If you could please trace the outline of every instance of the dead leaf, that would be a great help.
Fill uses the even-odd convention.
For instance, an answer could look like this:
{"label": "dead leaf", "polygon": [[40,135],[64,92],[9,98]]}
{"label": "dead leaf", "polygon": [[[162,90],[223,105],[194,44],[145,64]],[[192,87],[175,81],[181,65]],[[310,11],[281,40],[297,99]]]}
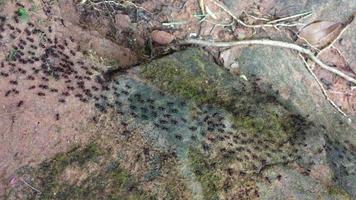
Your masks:
{"label": "dead leaf", "polygon": [[306,42],[302,40],[304,39],[310,44],[318,48],[326,46],[336,38],[342,30],[343,26],[343,24],[338,22],[322,21],[318,21],[310,24],[306,26],[299,32],[299,37],[302,39],[299,41]]}

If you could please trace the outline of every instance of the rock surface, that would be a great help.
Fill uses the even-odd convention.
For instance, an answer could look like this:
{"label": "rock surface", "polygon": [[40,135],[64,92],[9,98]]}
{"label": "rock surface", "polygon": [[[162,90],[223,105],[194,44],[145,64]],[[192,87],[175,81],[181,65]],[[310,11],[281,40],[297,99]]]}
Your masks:
{"label": "rock surface", "polygon": [[[310,16],[299,20],[300,24],[294,27],[288,28],[279,27],[282,29],[276,31],[272,30],[273,28],[256,29],[256,33],[249,39],[262,38],[267,38],[285,41],[293,43],[297,33],[305,26],[313,22],[324,21],[328,21],[347,24],[349,20],[354,17],[356,9],[356,5],[354,1],[335,1],[331,0],[325,1],[312,0],[308,1],[300,0],[301,1],[266,0],[259,4],[256,0],[247,2],[243,1],[235,1],[225,0],[226,6],[236,14],[248,22],[251,18],[244,15],[241,10],[248,11],[250,15],[264,16],[268,18],[281,18],[298,14],[305,12],[311,12]],[[224,53],[228,58],[224,60],[225,66],[229,66],[233,62],[241,60],[248,60],[246,64],[241,65],[241,70],[248,74],[252,74],[255,70],[257,76],[261,76],[268,82],[273,82],[274,77],[270,77],[269,67],[273,70],[285,69],[283,67],[287,67],[286,71],[281,71],[281,75],[291,69],[290,66],[297,66],[294,68],[304,68],[302,61],[296,53],[292,54],[288,50],[259,46],[254,46],[253,48],[247,47],[238,49],[245,49],[240,51],[235,49],[225,51]],[[354,33],[355,33],[355,20],[353,20],[331,48],[323,51],[319,56],[323,62],[340,70],[354,77],[356,72],[355,49],[353,48],[356,44]],[[317,76],[327,90],[328,95],[342,110],[347,111],[349,116],[355,120],[356,108],[356,101],[355,90],[349,87],[341,86],[348,84],[330,73],[316,67],[314,71]],[[308,81],[303,88],[308,87],[311,85],[317,86]],[[262,65],[264,66],[269,65],[268,68],[258,69]],[[302,77],[292,77],[298,80],[305,79]],[[290,86],[297,83],[292,79]],[[296,87],[300,95],[303,91]],[[237,51],[241,52],[245,55],[238,55]],[[259,24],[264,22],[262,21],[252,23]],[[276,83],[276,88],[279,88],[280,84]],[[276,64],[278,67],[273,68]],[[255,67],[248,66],[251,65]]]}
{"label": "rock surface", "polygon": [[[162,1],[146,1],[141,4],[146,8],[118,7],[116,18],[125,20],[115,23],[108,18],[95,15],[95,9],[90,10],[70,0],[46,1],[24,1],[25,6],[9,0],[2,11],[0,21],[0,106],[0,198],[9,199],[287,199],[355,199],[356,156],[355,123],[348,124],[323,97],[319,89],[297,56],[293,52],[283,49],[252,47],[230,50],[227,57],[233,60],[233,74],[216,65],[202,49],[187,49],[127,70],[126,66],[135,64],[143,51],[145,34],[153,29],[143,23],[152,17],[157,5],[162,8],[158,14],[163,20],[174,11],[168,21],[189,19],[199,6],[194,2],[176,2],[170,8]],[[227,39],[232,37],[223,33],[225,27],[219,27],[219,37]],[[188,32],[183,28],[172,35],[183,37]],[[210,34],[211,28],[202,27],[202,33]],[[239,4],[240,8],[254,7],[249,3]],[[211,2],[206,4],[213,10],[217,9]],[[195,24],[194,20],[185,25],[185,28]],[[160,21],[152,21],[159,28]],[[192,33],[200,27],[192,26]],[[229,23],[228,16],[224,22]]]}
{"label": "rock surface", "polygon": [[[50,198],[65,197],[71,199],[78,199],[90,197],[101,198],[119,197],[144,199],[151,198],[168,198],[178,196],[184,199],[284,199],[288,198],[307,199],[321,198],[328,199],[351,199],[355,178],[355,162],[356,158],[353,141],[340,140],[330,129],[315,125],[294,112],[287,110],[275,97],[275,93],[265,90],[253,80],[250,83],[236,77],[212,63],[203,51],[196,49],[189,49],[155,61],[132,70],[128,76],[117,76],[107,83],[108,90],[101,92],[108,99],[100,99],[96,104],[98,111],[98,120],[88,124],[84,130],[98,133],[92,144],[81,148],[75,148],[67,153],[60,154],[34,167],[22,167],[13,178],[14,186],[8,193],[9,199],[26,198]],[[41,194],[29,188],[20,181],[24,179],[41,192]],[[319,174],[315,175],[315,169],[324,169]]]}
{"label": "rock surface", "polygon": [[[244,75],[249,79],[258,77],[261,84],[270,84],[272,88],[266,88],[267,91],[274,91],[278,90],[279,95],[279,99],[283,105],[315,123],[325,127],[331,137],[338,140],[349,141],[356,141],[355,126],[355,117],[354,112],[349,113],[350,120],[344,117],[339,113],[326,101],[324,96],[312,76],[309,75],[304,63],[296,53],[286,49],[282,49],[274,47],[254,46],[247,47],[236,47],[223,52],[224,64],[227,67],[236,62],[239,64],[239,75]],[[287,16],[306,11],[312,11],[312,16],[304,20],[305,24],[318,20],[344,22],[355,13],[355,3],[350,1],[342,2],[329,1],[325,2],[317,1],[268,1],[264,11],[272,12],[276,11],[280,16]],[[355,165],[355,161],[344,161],[342,156],[338,157],[338,148],[326,153],[324,160],[324,164],[316,162],[317,158],[311,159],[316,166],[320,165],[325,169],[325,161],[331,163],[331,168],[326,170],[321,170],[324,175],[329,174],[329,170],[333,172],[331,176],[333,181],[355,198],[355,176],[341,172],[349,166],[352,172]],[[354,56],[351,55],[353,51],[351,47],[353,43],[354,37],[351,32],[356,27],[351,24],[349,28],[345,32],[334,46],[339,49],[346,58],[350,68],[354,70]],[[335,58],[335,52],[327,50],[322,58],[327,63],[333,63],[326,57],[331,57]],[[318,148],[326,145],[316,145],[321,138],[314,138],[309,145]],[[305,196],[294,197],[297,199],[314,199],[318,197],[304,193]],[[301,189],[306,187],[303,183],[309,184],[302,179],[296,178]],[[335,83],[335,78],[325,78],[323,79]],[[254,37],[265,37],[263,32]],[[280,34],[268,36],[274,38],[278,38]],[[275,191],[285,192],[276,186]],[[270,196],[267,198],[278,199],[278,196]],[[228,5],[230,9],[234,9],[234,4]],[[323,78],[323,73],[317,70],[316,74],[320,74]],[[345,67],[336,63],[339,69]],[[283,171],[289,171],[289,168],[283,167]],[[340,41],[345,41],[344,46],[340,45]],[[328,180],[329,178],[324,177],[320,179],[319,180]],[[351,103],[351,108],[354,107],[354,99]],[[354,151],[354,142],[350,152]],[[342,175],[335,179],[335,174]],[[273,5],[274,10],[269,7],[269,5]],[[290,190],[296,192],[295,188]],[[325,143],[329,143],[326,138]],[[326,199],[331,197],[322,197]],[[276,194],[272,192],[269,194]]]}

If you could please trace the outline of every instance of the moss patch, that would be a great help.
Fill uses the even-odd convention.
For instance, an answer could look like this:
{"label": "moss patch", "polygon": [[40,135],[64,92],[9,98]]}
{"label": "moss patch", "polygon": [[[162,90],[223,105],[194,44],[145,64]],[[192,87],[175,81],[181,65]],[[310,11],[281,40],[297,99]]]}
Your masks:
{"label": "moss patch", "polygon": [[166,178],[166,179],[163,183],[162,187],[158,190],[162,190],[159,195],[162,199],[171,200],[177,199],[178,196],[180,200],[181,199],[192,199],[191,193],[190,192],[183,181],[183,179],[179,174],[174,168],[174,166],[172,166],[169,173]]}
{"label": "moss patch", "polygon": [[22,21],[27,21],[29,17],[28,10],[24,8],[19,8],[17,11],[18,16],[19,16]]}
{"label": "moss patch", "polygon": [[347,200],[351,200],[351,198],[349,194],[344,190],[338,186],[329,186],[328,188],[328,192],[330,195],[331,196],[335,198]]}
{"label": "moss patch", "polygon": [[213,80],[206,79],[199,77],[194,77],[194,74],[189,73],[182,67],[177,65],[177,63],[173,63],[168,59],[162,59],[158,66],[154,62],[150,67],[146,67],[142,70],[141,75],[145,78],[151,80],[154,84],[158,85],[163,89],[167,90],[168,92],[192,99],[200,104],[207,103],[211,103],[218,100],[216,96],[218,92],[217,88],[210,82]]}
{"label": "moss patch", "polygon": [[[151,198],[143,190],[137,178],[128,171],[121,167],[119,162],[110,160],[110,152],[102,150],[97,144],[92,143],[82,148],[74,148],[66,153],[59,154],[52,159],[44,162],[37,168],[26,174],[34,178],[32,184],[41,191],[39,198],[42,199],[126,199],[146,199]],[[32,199],[37,193],[32,193],[32,195],[25,199]]]}
{"label": "moss patch", "polygon": [[216,170],[216,166],[206,159],[202,153],[197,150],[193,149],[190,149],[189,151],[190,165],[199,182],[201,183],[203,189],[204,195],[204,199],[208,199],[210,200],[215,199],[219,199],[219,191],[221,190],[220,185],[220,178]]}
{"label": "moss patch", "polygon": [[156,60],[143,67],[141,70],[140,75],[154,84],[163,90],[165,90],[173,94],[194,100],[197,104],[216,104],[226,106],[228,106],[234,99],[232,94],[235,92],[240,93],[234,88],[234,84],[238,83],[238,87],[242,87],[243,83],[234,81],[230,74],[222,70],[217,66],[212,64],[205,60],[205,55],[200,51],[195,49],[191,49],[171,56]]}
{"label": "moss patch", "polygon": [[190,49],[155,61],[143,67],[140,72],[140,76],[162,89],[174,95],[193,100],[198,104],[211,104],[224,109],[233,114],[233,122],[236,126],[248,131],[251,134],[258,134],[262,131],[268,137],[267,130],[271,131],[273,137],[279,140],[284,140],[291,135],[290,130],[283,127],[286,121],[290,121],[290,117],[284,108],[278,104],[273,94],[264,92],[254,83],[248,84],[238,79],[228,72],[209,62],[202,50]]}

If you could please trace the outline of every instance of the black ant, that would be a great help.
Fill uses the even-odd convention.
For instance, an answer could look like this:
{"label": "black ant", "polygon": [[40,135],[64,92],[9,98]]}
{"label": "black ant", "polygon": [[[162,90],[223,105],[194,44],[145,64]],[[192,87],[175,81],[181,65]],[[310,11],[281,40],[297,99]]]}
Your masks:
{"label": "black ant", "polygon": [[15,29],[12,25],[8,24],[7,25],[11,30],[15,30]]}
{"label": "black ant", "polygon": [[22,100],[18,102],[17,107],[21,107],[23,105],[24,101],[22,101]]}
{"label": "black ant", "polygon": [[128,95],[129,93],[129,92],[123,90],[123,91],[120,92],[123,94]]}
{"label": "black ant", "polygon": [[159,120],[159,123],[163,124],[167,124],[167,121],[165,120]]}
{"label": "black ant", "polygon": [[83,96],[83,95],[79,93],[74,95],[76,96],[74,97],[77,97],[82,98]]}
{"label": "black ant", "polygon": [[17,81],[13,80],[9,81],[11,83],[9,84],[17,85],[19,83]]}
{"label": "black ant", "polygon": [[47,89],[50,88],[46,85],[41,84],[37,87],[39,87],[43,89]]}
{"label": "black ant", "polygon": [[176,139],[181,140],[182,140],[182,136],[178,134],[176,134],[175,137]]}
{"label": "black ant", "polygon": [[5,97],[9,96],[12,91],[10,90],[8,90],[7,92],[6,90]]}
{"label": "black ant", "polygon": [[62,95],[65,96],[70,96],[70,93],[66,91],[67,92],[62,92]]}
{"label": "black ant", "polygon": [[281,175],[277,175],[276,177],[278,181],[280,181],[282,177]]}
{"label": "black ant", "polygon": [[34,39],[29,37],[26,37],[26,39],[32,43],[34,42]]}
{"label": "black ant", "polygon": [[[88,100],[84,98],[80,98],[80,102],[81,101],[85,103],[89,101]],[[109,107],[111,106],[109,105],[108,105]]]}
{"label": "black ant", "polygon": [[4,72],[0,72],[0,76],[1,75],[5,77],[8,77],[9,75],[9,74]]}
{"label": "black ant", "polygon": [[192,131],[196,131],[197,129],[197,127],[193,126],[192,126],[188,128]]}
{"label": "black ant", "polygon": [[28,89],[30,90],[35,89],[36,86],[32,85],[34,86],[30,86]]}
{"label": "black ant", "polygon": [[16,94],[19,94],[19,91],[15,89],[12,89],[12,92]]}

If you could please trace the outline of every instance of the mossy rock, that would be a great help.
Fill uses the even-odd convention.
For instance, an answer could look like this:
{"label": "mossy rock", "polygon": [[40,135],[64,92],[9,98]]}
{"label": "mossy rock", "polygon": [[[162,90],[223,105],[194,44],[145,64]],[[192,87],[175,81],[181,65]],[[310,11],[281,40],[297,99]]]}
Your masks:
{"label": "mossy rock", "polygon": [[263,130],[269,130],[274,131],[273,136],[282,140],[287,139],[288,135],[284,134],[282,128],[290,118],[285,110],[276,100],[274,93],[265,93],[259,89],[256,85],[246,83],[243,79],[239,80],[227,71],[218,67],[210,61],[203,51],[196,49],[190,49],[158,60],[146,65],[141,69],[140,74],[142,77],[163,90],[167,91],[173,95],[177,95],[191,100],[197,103],[198,105],[211,104],[221,108],[233,114],[234,119],[233,122],[239,127],[243,127],[251,133],[257,133]]}

